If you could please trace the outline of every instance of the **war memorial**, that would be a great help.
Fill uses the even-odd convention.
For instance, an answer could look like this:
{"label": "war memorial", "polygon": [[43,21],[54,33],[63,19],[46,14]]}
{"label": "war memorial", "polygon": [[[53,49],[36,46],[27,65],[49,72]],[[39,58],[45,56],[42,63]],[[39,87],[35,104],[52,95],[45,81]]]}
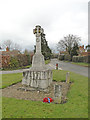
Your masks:
{"label": "war memorial", "polygon": [[52,82],[52,70],[48,69],[48,67],[46,67],[44,59],[44,57],[41,52],[41,33],[44,33],[43,27],[42,29],[41,26],[38,25],[33,31],[34,35],[35,33],[36,39],[36,52],[34,56],[33,55],[32,66],[30,69],[31,70],[25,71],[23,73],[23,78],[22,83],[23,85],[27,85],[29,88],[29,86],[33,88],[34,90],[34,88],[39,90],[43,90],[42,91],[47,89],[50,85]]}
{"label": "war memorial", "polygon": [[[67,99],[67,97],[66,96],[70,86],[70,76],[69,71],[66,75],[66,81],[58,81],[53,78],[53,71],[55,68],[53,67],[51,67],[51,61],[50,63],[46,65],[45,62],[43,54],[42,56],[41,47],[41,35],[44,34],[44,30],[41,26],[37,25],[33,31],[34,34],[36,38],[36,51],[33,57],[32,63],[32,67],[28,68],[30,69],[25,69],[24,68],[22,76],[23,75],[22,81],[5,89],[3,89],[3,95],[7,97],[12,97],[20,99],[36,101],[43,101],[43,99],[47,97],[47,98],[51,98],[53,101],[53,103],[57,103],[58,104],[62,103],[66,103]],[[54,71],[60,72],[61,68],[60,70],[58,70],[56,65],[56,70]]]}

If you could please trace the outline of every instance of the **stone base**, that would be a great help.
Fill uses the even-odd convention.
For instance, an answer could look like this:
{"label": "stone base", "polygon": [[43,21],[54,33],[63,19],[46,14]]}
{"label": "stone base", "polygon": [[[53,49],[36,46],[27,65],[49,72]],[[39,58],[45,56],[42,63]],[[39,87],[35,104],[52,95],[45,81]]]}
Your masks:
{"label": "stone base", "polygon": [[42,91],[46,93],[49,93],[49,87],[45,89],[37,88],[32,87],[24,85],[23,86],[18,88],[17,90],[29,91],[33,91],[42,92]]}
{"label": "stone base", "polygon": [[61,96],[59,97],[55,97],[54,99],[54,103],[59,104],[60,104],[62,100]]}
{"label": "stone base", "polygon": [[43,55],[39,53],[35,53],[35,55],[33,57],[32,64],[32,68],[37,69],[35,68],[39,68],[37,67],[41,68],[45,69],[45,65],[44,56]]}
{"label": "stone base", "polygon": [[50,70],[43,70],[41,71],[37,70],[39,71],[35,70],[33,72],[33,69],[26,71],[23,72],[23,76],[22,85],[30,86],[31,87],[41,89],[43,90],[49,87],[52,82],[52,71]]}

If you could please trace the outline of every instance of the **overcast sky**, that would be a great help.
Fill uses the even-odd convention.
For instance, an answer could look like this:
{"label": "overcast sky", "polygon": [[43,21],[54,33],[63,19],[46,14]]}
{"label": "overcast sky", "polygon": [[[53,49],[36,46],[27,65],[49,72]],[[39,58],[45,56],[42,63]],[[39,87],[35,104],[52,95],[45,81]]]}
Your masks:
{"label": "overcast sky", "polygon": [[39,24],[43,28],[46,35],[46,40],[47,40],[49,45],[51,48],[57,44],[60,39],[69,34],[77,35],[78,36],[82,38],[81,44],[87,45],[88,43],[88,0],[0,0],[0,42],[2,42],[9,39],[15,42],[20,44],[23,48],[28,48],[32,49],[35,43],[35,37],[33,33],[33,28],[34,30],[35,26]]}

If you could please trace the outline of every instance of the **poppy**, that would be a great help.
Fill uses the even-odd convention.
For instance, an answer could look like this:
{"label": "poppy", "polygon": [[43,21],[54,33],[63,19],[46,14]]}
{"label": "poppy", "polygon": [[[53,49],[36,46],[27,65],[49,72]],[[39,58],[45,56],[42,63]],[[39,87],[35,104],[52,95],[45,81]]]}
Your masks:
{"label": "poppy", "polygon": [[53,101],[53,99],[49,97],[45,97],[43,100],[43,102],[49,103]]}

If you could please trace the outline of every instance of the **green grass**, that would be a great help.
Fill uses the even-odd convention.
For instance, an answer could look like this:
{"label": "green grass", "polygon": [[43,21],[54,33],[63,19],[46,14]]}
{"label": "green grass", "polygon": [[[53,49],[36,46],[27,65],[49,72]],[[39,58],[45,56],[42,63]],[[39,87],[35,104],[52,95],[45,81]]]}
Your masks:
{"label": "green grass", "polygon": [[74,64],[87,67],[89,66],[90,68],[90,63],[86,63],[80,62],[72,62],[70,63]]}
{"label": "green grass", "polygon": [[[88,118],[88,78],[81,75],[80,75],[70,72],[70,77],[72,82],[73,80],[73,83],[69,91],[67,96],[68,98],[68,102],[64,104],[54,104],[50,103],[50,104],[37,101],[24,100],[20,100],[13,98],[7,98],[3,97],[3,103],[2,101],[3,110],[2,108],[3,118]],[[65,78],[67,71],[54,70],[53,73],[53,79],[59,81],[65,80]],[[8,77],[7,80],[8,82]]]}
{"label": "green grass", "polygon": [[90,67],[90,63],[78,62],[76,62],[65,61],[63,61],[67,63],[70,62],[72,64],[73,64],[86,67]]}
{"label": "green grass", "polygon": [[45,64],[49,64],[50,62],[50,60],[46,60],[45,63]]}
{"label": "green grass", "polygon": [[2,88],[4,88],[10,85],[20,82],[22,79],[22,73],[16,73],[12,74],[2,74]]}

